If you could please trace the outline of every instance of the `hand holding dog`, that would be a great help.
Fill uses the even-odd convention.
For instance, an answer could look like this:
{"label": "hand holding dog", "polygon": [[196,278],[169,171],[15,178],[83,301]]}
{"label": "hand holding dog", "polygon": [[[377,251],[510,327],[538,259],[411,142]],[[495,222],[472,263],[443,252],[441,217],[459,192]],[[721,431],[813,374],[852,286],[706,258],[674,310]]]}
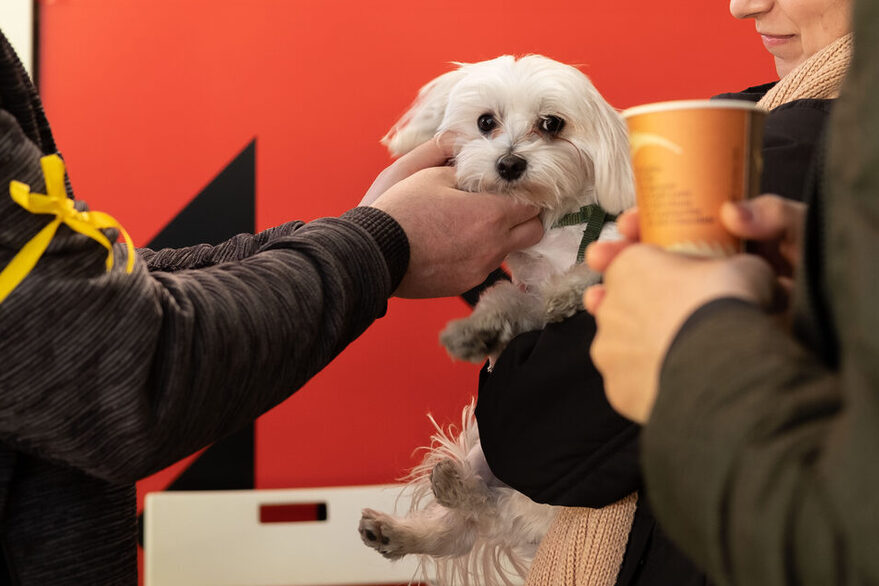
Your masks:
{"label": "hand holding dog", "polygon": [[368,204],[389,213],[400,224],[409,239],[410,249],[409,267],[400,285],[394,294],[399,297],[418,298],[457,295],[483,282],[489,273],[498,267],[509,252],[533,245],[543,237],[543,229],[536,207],[514,202],[508,197],[489,193],[469,193],[456,188],[455,168],[443,166],[449,156],[441,144],[429,141],[396,161],[377,178],[364,200],[375,199]]}
{"label": "hand holding dog", "polygon": [[[603,376],[609,402],[621,414],[642,424],[647,421],[657,394],[659,375],[665,355],[675,335],[686,320],[696,309],[715,299],[731,297],[743,299],[767,308],[776,300],[778,291],[776,274],[767,262],[755,255],[738,255],[723,259],[705,259],[666,252],[654,246],[639,243],[637,211],[625,213],[619,220],[618,225],[624,241],[592,244],[587,251],[587,261],[592,269],[604,273],[604,284],[589,288],[584,295],[584,306],[596,319],[598,330],[591,348],[592,359]],[[756,226],[766,227],[766,223],[746,221],[741,223],[756,233]],[[767,219],[756,210],[753,218]]]}
{"label": "hand holding dog", "polygon": [[452,144],[450,140],[430,140],[415,148],[405,155],[398,158],[390,165],[380,172],[362,199],[359,205],[364,206],[370,206],[386,191],[404,179],[423,169],[446,166],[453,155],[452,150]]}

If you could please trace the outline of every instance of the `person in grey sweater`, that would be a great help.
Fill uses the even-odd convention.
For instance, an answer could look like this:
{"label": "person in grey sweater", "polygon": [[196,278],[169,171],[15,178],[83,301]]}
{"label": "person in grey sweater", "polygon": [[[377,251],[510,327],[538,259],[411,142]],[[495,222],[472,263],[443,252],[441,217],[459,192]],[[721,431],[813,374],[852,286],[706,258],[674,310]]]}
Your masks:
{"label": "person in grey sweater", "polygon": [[[512,204],[500,195],[463,193],[454,188],[454,170],[442,168],[446,154],[432,143],[393,165],[378,178],[361,205],[335,218],[284,224],[253,235],[239,235],[217,246],[201,245],[175,250],[138,250],[130,271],[126,270],[129,252],[122,242],[111,246],[113,268],[107,269],[108,250],[94,238],[60,225],[39,260],[0,302],[0,543],[14,583],[26,585],[79,584],[137,584],[135,481],[235,431],[291,395],[386,311],[390,295],[413,297],[456,295],[480,283],[510,250],[531,245],[543,235],[534,208]],[[0,33],[0,272],[10,265],[27,243],[56,217],[30,211],[8,196],[11,181],[27,184],[33,193],[47,193],[40,159],[57,150],[35,90],[6,39]],[[116,229],[103,229],[109,241],[116,241]],[[86,210],[84,202],[75,201],[76,210]]]}

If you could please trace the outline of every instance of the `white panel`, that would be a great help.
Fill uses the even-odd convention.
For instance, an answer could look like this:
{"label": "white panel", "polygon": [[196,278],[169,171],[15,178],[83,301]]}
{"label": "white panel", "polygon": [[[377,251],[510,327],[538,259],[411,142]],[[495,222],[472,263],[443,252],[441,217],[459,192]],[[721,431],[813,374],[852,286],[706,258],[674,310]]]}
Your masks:
{"label": "white panel", "polygon": [[[408,501],[395,502],[401,490],[400,484],[314,489],[223,491],[177,491],[150,493],[146,496],[144,518],[145,586],[191,586],[202,585],[223,586],[311,586],[407,583],[416,575],[417,563],[413,558],[391,562],[363,544],[357,530],[362,508],[367,507],[388,512],[408,510]],[[260,524],[259,519],[260,505],[302,503],[325,502],[327,506],[327,521]]]}
{"label": "white panel", "polygon": [[0,28],[11,43],[28,71],[29,75],[33,75],[33,0],[0,0]]}

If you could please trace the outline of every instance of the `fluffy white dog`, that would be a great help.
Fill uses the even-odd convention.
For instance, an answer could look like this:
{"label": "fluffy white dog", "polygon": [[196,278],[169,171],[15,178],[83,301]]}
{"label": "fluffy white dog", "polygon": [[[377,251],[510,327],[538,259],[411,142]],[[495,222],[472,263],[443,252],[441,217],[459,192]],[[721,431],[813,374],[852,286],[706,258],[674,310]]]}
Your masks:
{"label": "fluffy white dog", "polygon": [[[582,291],[600,278],[581,263],[584,246],[593,239],[616,237],[615,225],[607,220],[635,203],[626,129],[622,120],[579,69],[536,54],[518,58],[507,56],[472,64],[462,64],[424,86],[413,105],[382,141],[396,157],[437,136],[450,134],[454,142],[454,163],[459,187],[468,191],[494,191],[539,206],[546,236],[536,245],[509,255],[505,261],[513,279],[487,288],[469,317],[450,322],[439,338],[453,357],[474,362],[493,361],[514,336],[569,316],[582,307]],[[413,491],[412,511],[401,517],[365,509],[358,529],[364,542],[392,560],[408,554],[421,554],[425,575],[434,574],[440,584],[511,584],[521,581],[554,514],[554,508],[536,503],[494,478],[483,456],[471,405],[464,409],[461,429],[444,432],[438,427],[424,461],[412,471],[409,488]]]}

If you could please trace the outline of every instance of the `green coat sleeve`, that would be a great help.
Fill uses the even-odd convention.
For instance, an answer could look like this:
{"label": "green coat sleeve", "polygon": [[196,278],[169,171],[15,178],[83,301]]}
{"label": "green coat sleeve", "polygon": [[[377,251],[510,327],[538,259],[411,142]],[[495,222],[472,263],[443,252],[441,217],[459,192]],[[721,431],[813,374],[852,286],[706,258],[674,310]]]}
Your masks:
{"label": "green coat sleeve", "polygon": [[837,547],[840,531],[836,506],[827,499],[833,480],[833,464],[826,461],[828,443],[843,423],[838,375],[828,370],[754,305],[724,299],[704,307],[690,319],[668,355],[661,378],[660,394],[643,436],[647,491],[656,509],[656,515],[669,534],[720,584],[843,584],[838,568],[846,554]]}

